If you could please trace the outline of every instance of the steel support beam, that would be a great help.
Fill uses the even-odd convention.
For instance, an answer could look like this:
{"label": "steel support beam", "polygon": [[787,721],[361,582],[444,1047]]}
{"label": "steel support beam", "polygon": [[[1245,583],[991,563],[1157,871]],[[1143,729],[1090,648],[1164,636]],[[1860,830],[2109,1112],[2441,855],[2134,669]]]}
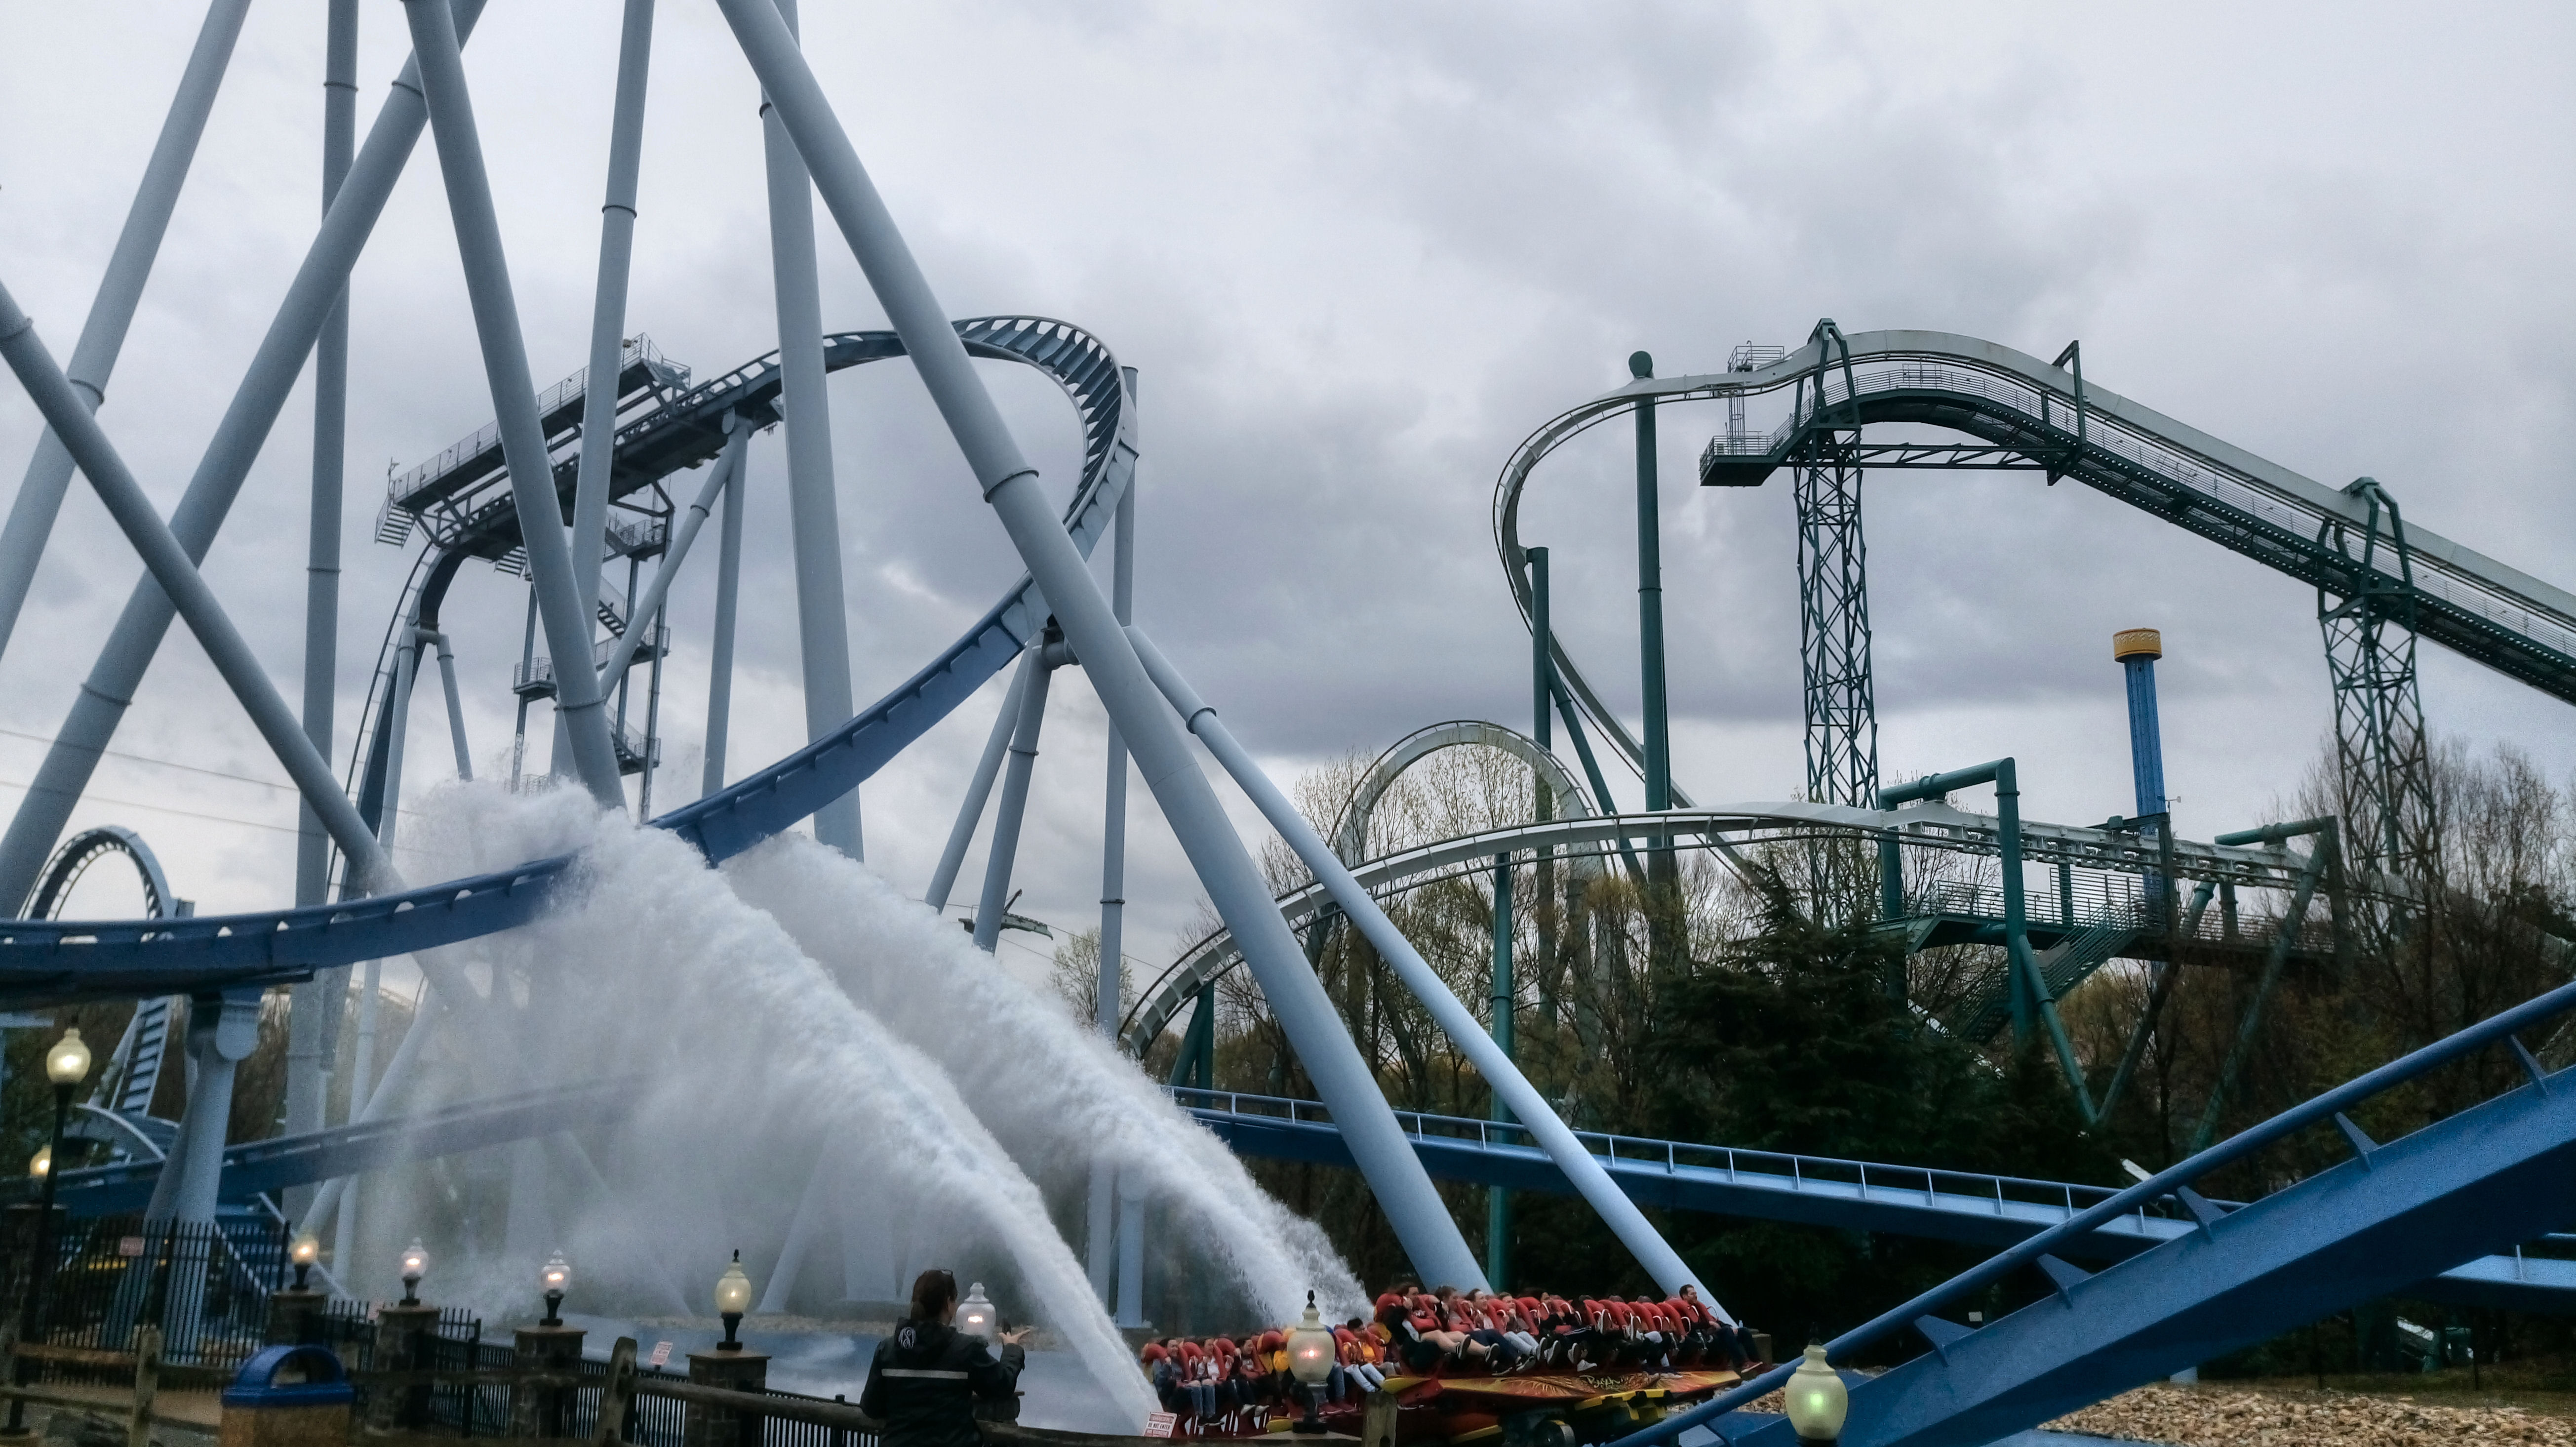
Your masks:
{"label": "steel support beam", "polygon": [[1866,807],[1878,788],[1877,744],[1861,501],[1863,473],[1827,456],[1795,467],[1807,794],[1812,801]]}
{"label": "steel support beam", "polygon": [[0,354],[92,483],[109,512],[145,562],[158,589],[168,597],[308,803],[321,815],[341,847],[372,885],[392,888],[395,879],[389,862],[341,790],[336,779],[174,535],[35,334],[32,322],[0,285]]}
{"label": "steel support beam", "polygon": [[442,0],[403,0],[495,412],[541,618],[556,667],[556,711],[568,734],[578,778],[603,809],[625,811],[625,792],[596,677],[584,665],[591,656],[592,625],[579,597],[518,315],[452,16]]}
{"label": "steel support beam", "polygon": [[[2333,693],[2339,774],[2347,790],[2358,795],[2360,852],[2365,865],[2420,881],[2437,859],[2440,820],[2432,791],[2428,740],[2416,667],[2417,605],[2412,556],[2398,504],[2376,480],[2364,476],[2344,490],[2367,504],[2366,522],[2359,530],[2329,522],[2317,541],[2351,560],[2360,586],[2342,597],[2320,588],[2318,614]],[[2383,554],[2396,563],[2393,577],[2386,569]]]}
{"label": "steel support beam", "polygon": [[1048,640],[1033,651],[1035,667],[1021,695],[974,921],[973,936],[976,949],[993,954],[1010,897],[1010,887],[1052,676],[1062,644],[1053,641],[1051,630]]}
{"label": "steel support beam", "polygon": [[1024,650],[1019,666],[1007,688],[932,879],[923,900],[934,911],[944,911],[964,857],[982,817],[1020,715],[1021,700],[1030,686],[1031,677],[1041,669],[1039,645]]}
{"label": "steel support beam", "polygon": [[[1115,1048],[1118,1023],[1123,1013],[1123,899],[1129,762],[1124,744],[1113,722],[1108,729],[1095,1026]],[[1106,1308],[1115,1310],[1119,1236],[1115,1227],[1118,1204],[1117,1174],[1113,1166],[1097,1160],[1091,1165],[1087,1207],[1087,1263],[1092,1286]],[[1115,516],[1111,609],[1122,626],[1132,622],[1133,607],[1136,485],[1132,480],[1119,501]],[[1134,370],[1128,368],[1123,379],[1131,407],[1135,399]]]}
{"label": "steel support beam", "polygon": [[[333,753],[346,438],[348,302],[345,286],[321,329],[316,348],[302,709],[305,732],[327,759]],[[347,971],[338,968],[291,987],[283,1131],[302,1135],[322,1128],[339,1010],[346,994]],[[322,214],[327,217],[352,164],[355,145],[357,0],[330,0],[326,21]],[[329,890],[329,840],[318,816],[299,800],[295,900],[299,907],[322,904]],[[301,1219],[312,1192],[298,1185],[282,1203],[290,1219]]]}
{"label": "steel support beam", "polygon": [[[596,619],[615,448],[615,432],[645,110],[654,17],[654,0],[626,0],[622,23],[581,425],[571,546],[577,600],[585,619]],[[630,609],[629,631],[650,609]]]}
{"label": "steel support beam", "polygon": [[[850,672],[848,630],[824,356],[811,189],[805,165],[765,96],[761,110],[788,459],[792,550],[797,586],[798,623],[808,741],[822,739],[855,713]],[[817,839],[855,858],[865,857],[858,791],[853,789],[816,812],[814,828]],[[798,32],[797,0],[772,0],[792,41]]]}
{"label": "steel support beam", "polygon": [[1082,557],[990,397],[771,0],[717,0],[727,20],[958,444],[981,492],[1008,534],[1118,727],[1219,914],[1236,934],[1270,1004],[1323,1098],[1329,1102],[1415,1271],[1425,1280],[1468,1282],[1480,1277],[1474,1257],[1403,1136],[1364,1062],[1269,896],[1269,892]]}
{"label": "steel support beam", "polygon": [[669,589],[714,506],[718,494],[735,483],[743,470],[751,429],[734,414],[727,414],[728,439],[725,450],[694,498],[690,501],[667,543],[655,575],[639,599],[632,600],[626,626],[597,672],[598,686],[604,691],[623,678],[642,642],[658,635]]}
{"label": "steel support beam", "polygon": [[[243,25],[250,0],[212,0],[81,331],[64,369],[91,411],[100,406]],[[0,534],[0,656],[5,654],[74,471],[72,456],[50,429],[42,436]],[[329,128],[326,124],[326,194],[330,187]],[[25,893],[7,895],[13,903]]]}
{"label": "steel support beam", "polygon": [[[1201,739],[1406,988],[1415,995],[1456,1049],[1483,1075],[1500,1106],[1507,1107],[1637,1261],[1667,1294],[1677,1294],[1684,1285],[1707,1288],[1612,1180],[1510,1058],[1507,1009],[1500,1040],[1489,1033],[1389,919],[1373,897],[1235,739],[1219,717],[1137,629],[1128,630],[1152,677],[1192,732]],[[1498,947],[1506,924],[1496,924]]]}
{"label": "steel support beam", "polygon": [[[1497,853],[1493,870],[1492,943],[1490,967],[1489,1021],[1493,1046],[1505,1062],[1514,1060],[1514,1017],[1517,995],[1513,965],[1513,877],[1510,853]],[[1486,1272],[1489,1284],[1497,1292],[1509,1290],[1512,1218],[1508,1191],[1499,1185],[1487,1189],[1487,1231]],[[1490,1120],[1509,1124],[1513,1117],[1500,1089],[1491,1091]]]}
{"label": "steel support beam", "polygon": [[737,468],[725,491],[713,628],[702,796],[720,792],[725,784],[734,652],[742,558],[746,466]]}
{"label": "steel support beam", "polygon": [[[414,62],[408,63],[393,87],[168,524],[192,565],[203,560],[331,313],[340,303],[349,273],[426,123]],[[136,586],[0,843],[0,899],[24,899],[88,782],[174,617],[172,602],[149,576]],[[452,0],[460,44],[483,9],[484,0]]]}

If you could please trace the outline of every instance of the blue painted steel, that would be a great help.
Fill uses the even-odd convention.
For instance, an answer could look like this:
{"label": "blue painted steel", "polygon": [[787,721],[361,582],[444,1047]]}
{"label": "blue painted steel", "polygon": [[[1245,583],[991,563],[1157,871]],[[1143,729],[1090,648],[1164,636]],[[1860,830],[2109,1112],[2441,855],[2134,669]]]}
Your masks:
{"label": "blue painted steel", "polygon": [[[2118,1193],[2115,1188],[1587,1132],[1575,1133],[1624,1192],[1644,1206],[1849,1230],[1913,1236],[1999,1248],[2021,1242]],[[1431,1176],[1473,1185],[1572,1194],[1562,1174],[1513,1127],[1473,1119],[1399,1111],[1398,1118]],[[1315,1102],[1207,1090],[1175,1089],[1174,1098],[1240,1155],[1339,1166],[1351,1163],[1326,1112]],[[2405,1296],[2447,1303],[2576,1314],[2576,1260],[2526,1255],[2519,1249],[2455,1266],[2407,1288]],[[2194,1231],[2197,1225],[2178,1201],[2148,1202],[2057,1245],[2057,1254],[2093,1261],[2119,1261]],[[2576,1245],[2576,1239],[2548,1238],[2553,1251]]]}
{"label": "blue painted steel", "polygon": [[[2191,1203],[2190,1184],[2301,1131],[2317,1127],[2398,1085],[2576,1008],[2576,984],[2557,988],[2319,1095],[2110,1197],[2056,1226],[1832,1340],[1828,1352],[1846,1356],[1986,1288],[2122,1214],[2173,1194]],[[2177,1369],[2225,1348],[2212,1333],[2272,1320],[2283,1305],[2329,1293],[2328,1305],[2257,1332],[2260,1336],[2404,1286],[2404,1279],[2381,1284],[2391,1262],[2445,1254],[2453,1264],[2551,1228],[2548,1222],[2519,1232],[2511,1228],[2536,1209],[2534,1191],[2566,1192],[2564,1180],[2499,1182],[2502,1187],[2442,1201],[2416,1234],[2383,1232],[2368,1224],[2413,1210],[2399,1201],[2378,1214],[2351,1209],[2342,1188],[2377,1179],[2386,1151],[2290,1187],[2249,1211],[2287,1199],[2326,1207],[2308,1214],[2294,1208],[2286,1214],[2316,1230],[2377,1237],[2383,1254],[2341,1262],[2318,1278],[2274,1283],[2280,1295],[2268,1305],[2260,1289],[2236,1304],[2248,1317],[2191,1324],[2189,1331],[2165,1343]],[[2515,1132],[2519,1117],[2481,1132],[2480,1122],[2498,1122],[2500,1106],[2527,1112],[2532,1105],[2576,1116],[2576,1097],[2536,1079],[2530,1086],[2406,1138],[2410,1143],[2434,1140],[2436,1149],[2410,1148],[2407,1186],[2426,1176],[2481,1177],[2545,1163],[2562,1175],[2576,1167],[2576,1120],[2550,1120],[2557,1134]],[[1785,1384],[1791,1369],[1783,1366],[1618,1442],[1617,1447],[1650,1447],[1723,1415]],[[2206,1292],[2234,1291],[2290,1257],[2216,1263],[2216,1274],[2196,1289]],[[2470,1228],[2495,1239],[2449,1254],[2454,1237]],[[2214,1218],[2196,1240],[2240,1240]],[[2192,1289],[2167,1275],[2148,1279],[2169,1292]],[[2115,1380],[2139,1363],[2123,1359],[2102,1381]],[[2028,1371],[1994,1380],[2004,1387],[2032,1379]],[[2120,1381],[2084,1400],[2096,1400],[2132,1382]],[[2419,1277],[2442,1263],[2428,1260]],[[2081,1310],[2077,1296],[2059,1298]]]}
{"label": "blue painted steel", "polygon": [[[238,1200],[381,1168],[396,1163],[465,1152],[562,1131],[618,1122],[642,1103],[646,1079],[632,1077],[533,1090],[459,1104],[391,1120],[367,1122],[236,1145],[224,1151],[220,1190],[224,1200]],[[77,1218],[141,1211],[161,1172],[161,1161],[134,1161],[64,1172],[57,1188],[57,1204]]]}
{"label": "blue painted steel", "polygon": [[[2576,1091],[2532,1084],[2302,1182],[2051,1295],[1854,1388],[1843,1440],[1850,1447],[1973,1447],[2365,1301],[2404,1290],[2431,1269],[2561,1223],[2566,1192],[2576,1189]],[[1740,1437],[1743,1447],[1787,1447],[1795,1440],[1782,1427]]]}
{"label": "blue painted steel", "polygon": [[2132,757],[2136,815],[2142,817],[2167,812],[2155,673],[2155,656],[2137,653],[2122,660],[2126,675],[2128,717]]}
{"label": "blue painted steel", "polygon": [[[557,856],[496,873],[332,905],[182,920],[0,921],[0,1003],[118,998],[303,980],[316,969],[413,952],[525,924],[543,912],[574,856]],[[727,788],[651,821],[686,837],[712,861],[722,861],[787,827],[857,785],[967,698],[1039,633],[1047,613],[1026,577],[940,657],[833,733]],[[1062,322],[998,317],[959,325],[976,329],[976,353],[1032,362],[1053,374],[1084,410],[1086,467],[1066,519],[1077,547],[1087,553],[1108,525],[1133,470],[1132,416],[1117,385],[1115,360],[1097,340]],[[638,424],[620,447],[721,446],[722,432],[688,420],[703,415],[710,423],[752,396],[774,402],[775,367],[764,360],[702,386],[675,403],[679,417]],[[896,356],[891,338],[861,333],[832,341]]]}

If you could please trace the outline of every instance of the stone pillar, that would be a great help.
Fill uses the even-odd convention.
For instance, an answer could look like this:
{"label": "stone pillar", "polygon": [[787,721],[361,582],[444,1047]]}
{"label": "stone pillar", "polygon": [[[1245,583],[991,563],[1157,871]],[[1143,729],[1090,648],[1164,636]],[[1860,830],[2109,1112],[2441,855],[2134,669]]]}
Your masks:
{"label": "stone pillar", "polygon": [[329,1294],[318,1290],[281,1289],[271,1294],[264,1338],[269,1345],[323,1344],[322,1321],[329,1299]]}
{"label": "stone pillar", "polygon": [[[758,1415],[689,1403],[685,1414],[684,1447],[762,1447],[763,1419]],[[756,1394],[765,1390],[768,1355],[740,1350],[688,1354],[689,1378],[693,1383]]]}
{"label": "stone pillar", "polygon": [[[512,1435],[521,1438],[561,1438],[572,1434],[574,1388],[549,1384],[520,1384],[512,1395]],[[515,1359],[519,1369],[571,1376],[579,1372],[584,1333],[581,1328],[535,1325],[515,1329]]]}
{"label": "stone pillar", "polygon": [[[412,1306],[388,1305],[378,1308],[373,1366],[380,1371],[428,1371],[434,1364],[433,1345],[438,1312],[436,1307],[424,1304]],[[428,1425],[431,1390],[427,1384],[392,1388],[379,1392],[369,1406],[369,1426],[378,1431],[398,1429],[418,1430]]]}

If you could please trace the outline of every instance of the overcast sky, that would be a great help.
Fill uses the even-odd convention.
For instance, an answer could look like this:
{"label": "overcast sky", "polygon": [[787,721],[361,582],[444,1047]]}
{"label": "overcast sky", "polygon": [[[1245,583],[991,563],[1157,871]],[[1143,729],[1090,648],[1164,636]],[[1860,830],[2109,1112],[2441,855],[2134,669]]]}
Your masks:
{"label": "overcast sky", "polygon": [[[808,3],[806,43],[822,81],[949,311],[1049,314],[1091,329],[1142,375],[1139,618],[1283,776],[1449,717],[1528,723],[1527,645],[1489,536],[1494,476],[1532,427],[1622,380],[1628,352],[1649,349],[1665,374],[1717,369],[1736,342],[1800,343],[1815,322],[1960,331],[2044,356],[2081,337],[2089,378],[2329,485],[2376,475],[2416,522],[2564,586],[2576,582],[2570,462],[2576,14],[2561,6],[1134,5]],[[2131,806],[2114,628],[2161,626],[2168,780],[2190,835],[2261,823],[2331,726],[2312,592],[2097,494],[2026,475],[1873,477],[1865,493],[1883,768],[1891,777],[2018,755],[2031,817],[2086,822]],[[322,6],[264,0],[254,10],[101,418],[157,499],[174,501],[310,239],[318,208]],[[0,4],[0,275],[66,356],[200,18],[190,3]],[[1794,540],[1788,488],[1701,493],[1689,462],[1723,411],[1665,410],[1663,524],[1677,776],[1701,802],[1790,797],[1801,787]],[[711,3],[661,0],[629,326],[710,376],[775,345],[755,86]],[[386,465],[409,467],[491,416],[431,147],[423,141],[354,279],[340,763],[408,557],[371,540]],[[538,382],[584,359],[620,6],[607,0],[493,0],[466,54]],[[833,421],[858,696],[900,683],[987,607],[1020,568],[908,369],[891,364],[835,377]],[[75,822],[137,826],[207,912],[289,900],[294,800],[240,711],[178,629],[116,741],[141,759],[111,758]],[[92,496],[76,488],[1,673],[0,809],[18,798],[140,569]],[[1608,699],[1636,707],[1634,533],[1624,427],[1561,452],[1533,484],[1522,536],[1554,548],[1558,624]],[[298,679],[310,420],[301,390],[271,438],[207,571],[291,699]],[[802,742],[782,449],[776,433],[755,442],[733,776]],[[1096,913],[1102,716],[1077,674],[1060,678],[1023,857],[1024,912],[1077,928]],[[923,888],[1000,684],[863,791],[869,858],[909,892]],[[478,772],[506,772],[524,585],[472,566],[449,604]],[[2527,748],[2563,778],[2576,764],[2568,709],[2428,646],[2424,705],[2440,732]],[[698,791],[712,567],[677,587],[658,808]],[[1139,790],[1130,952],[1166,961],[1197,890]],[[1059,489],[1078,455],[1072,414],[1034,373],[986,364],[1008,412]],[[827,221],[821,247],[827,328],[882,327],[882,314]],[[397,5],[363,5],[361,134],[405,52]],[[0,385],[0,488],[12,488],[38,433],[32,406]],[[415,799],[454,771],[426,698],[407,786]]]}

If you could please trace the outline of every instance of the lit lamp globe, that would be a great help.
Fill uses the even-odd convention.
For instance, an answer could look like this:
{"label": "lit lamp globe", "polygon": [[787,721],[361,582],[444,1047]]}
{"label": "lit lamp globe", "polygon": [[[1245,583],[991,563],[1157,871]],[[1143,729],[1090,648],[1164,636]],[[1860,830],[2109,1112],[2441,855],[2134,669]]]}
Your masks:
{"label": "lit lamp globe", "polygon": [[1812,1343],[1805,1350],[1804,1357],[1783,1388],[1787,1417],[1800,1442],[1812,1447],[1838,1443],[1848,1409],[1848,1391],[1840,1376],[1829,1366],[1823,1345]]}
{"label": "lit lamp globe", "polygon": [[960,1333],[982,1339],[988,1346],[997,1338],[999,1331],[997,1311],[985,1295],[982,1282],[971,1283],[967,1297],[959,1305],[954,1325]]}
{"label": "lit lamp globe", "polygon": [[1297,1434],[1314,1435],[1326,1431],[1318,1413],[1318,1390],[1329,1379],[1335,1360],[1335,1341],[1330,1329],[1322,1323],[1311,1289],[1300,1321],[1288,1334],[1285,1343],[1289,1370],[1304,1392],[1307,1413],[1292,1428]]}
{"label": "lit lamp globe", "polygon": [[30,1178],[41,1182],[50,1175],[52,1151],[51,1145],[39,1149],[30,1159],[28,1166]]}
{"label": "lit lamp globe", "polygon": [[318,1238],[309,1232],[297,1236],[290,1249],[290,1259],[296,1270],[292,1289],[299,1292],[307,1290],[307,1275],[312,1266],[318,1262],[319,1247]]}
{"label": "lit lamp globe", "polygon": [[61,1089],[78,1085],[86,1076],[92,1062],[91,1052],[75,1027],[69,1030],[49,1049],[46,1059],[46,1072],[50,1082]]}
{"label": "lit lamp globe", "polygon": [[405,1288],[405,1295],[398,1304],[407,1308],[421,1305],[416,1295],[419,1282],[425,1277],[430,1261],[430,1257],[421,1238],[417,1237],[402,1253],[400,1259],[401,1279]]}
{"label": "lit lamp globe", "polygon": [[572,1269],[564,1255],[557,1250],[540,1270],[540,1286],[548,1310],[540,1325],[551,1328],[561,1326],[560,1305],[572,1282],[573,1276]]}
{"label": "lit lamp globe", "polygon": [[738,1248],[727,1270],[715,1286],[715,1300],[718,1313],[725,1326],[725,1336],[716,1349],[721,1352],[740,1352],[743,1348],[736,1335],[740,1321],[750,1308],[753,1293],[751,1281],[741,1268]]}

